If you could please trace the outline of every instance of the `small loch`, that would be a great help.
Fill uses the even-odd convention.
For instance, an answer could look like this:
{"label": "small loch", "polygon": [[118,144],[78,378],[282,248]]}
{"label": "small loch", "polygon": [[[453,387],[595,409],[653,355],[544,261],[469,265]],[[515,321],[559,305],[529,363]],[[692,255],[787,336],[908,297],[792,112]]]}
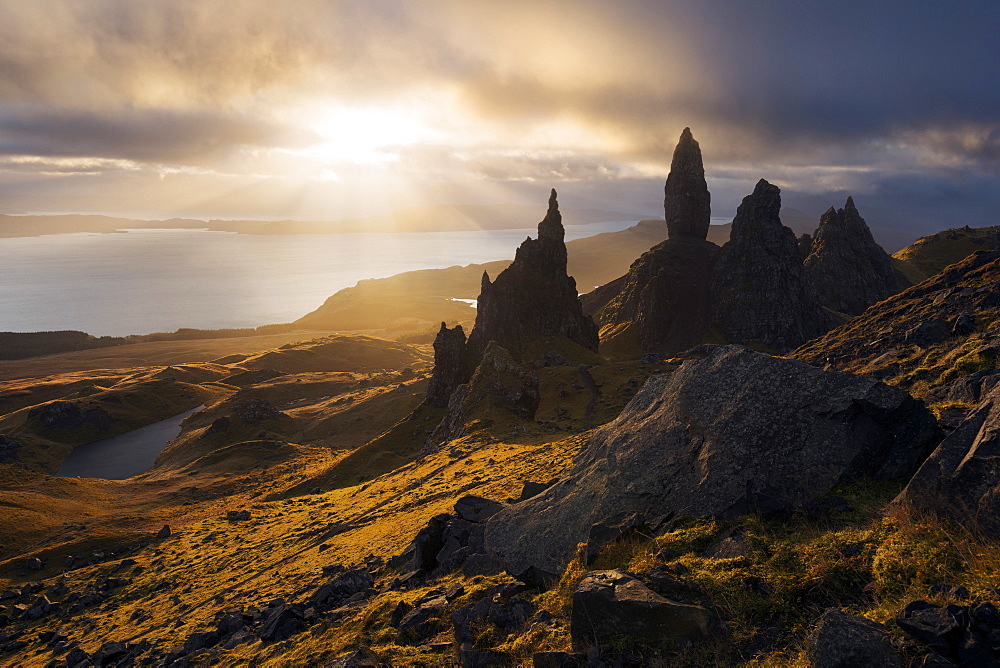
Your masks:
{"label": "small loch", "polygon": [[64,477],[98,478],[118,480],[128,478],[147,471],[153,464],[159,453],[180,433],[182,420],[206,407],[203,405],[172,417],[119,435],[77,446],[62,464],[56,475]]}

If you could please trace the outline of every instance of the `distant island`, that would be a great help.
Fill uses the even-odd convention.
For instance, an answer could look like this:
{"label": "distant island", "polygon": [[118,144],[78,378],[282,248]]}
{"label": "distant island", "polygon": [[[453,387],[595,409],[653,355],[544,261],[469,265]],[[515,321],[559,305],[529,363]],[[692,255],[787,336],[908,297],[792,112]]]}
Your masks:
{"label": "distant island", "polygon": [[[74,233],[112,233],[128,229],[198,229],[245,234],[266,235],[354,233],[388,233],[493,230],[521,228],[534,215],[533,208],[525,205],[502,204],[498,205],[448,205],[408,208],[387,215],[324,221],[282,220],[278,221],[175,218],[159,220],[148,220],[89,214],[16,215],[0,214],[0,238],[24,237]],[[618,220],[636,220],[649,216],[638,212],[612,211],[593,209],[568,209],[567,224],[577,225]]]}

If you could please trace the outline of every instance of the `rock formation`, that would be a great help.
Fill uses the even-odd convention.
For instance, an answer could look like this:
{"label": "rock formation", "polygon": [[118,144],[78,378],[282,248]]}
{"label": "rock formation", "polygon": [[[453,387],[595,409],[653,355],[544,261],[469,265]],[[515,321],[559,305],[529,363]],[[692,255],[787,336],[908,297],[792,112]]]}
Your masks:
{"label": "rock formation", "polygon": [[562,336],[596,353],[598,345],[597,329],[592,319],[583,313],[574,279],[566,274],[567,254],[561,217],[558,207],[556,191],[552,189],[546,216],[538,225],[538,239],[525,239],[516,252],[514,262],[491,281],[484,272],[481,293],[478,299],[476,323],[467,343],[467,353],[471,365],[477,364],[490,341],[495,341],[517,359],[533,341],[540,338]]}
{"label": "rock formation", "polygon": [[494,341],[490,341],[485,352],[470,381],[458,387],[451,394],[444,417],[427,442],[427,449],[466,434],[469,423],[475,419],[494,421],[516,417],[525,420],[533,420],[540,401],[538,378],[528,373],[508,352]]}
{"label": "rock formation", "polygon": [[697,141],[693,138],[690,128],[684,128],[673,154],[670,171],[665,186],[665,198],[664,202],[665,218],[668,230],[668,239],[705,241],[709,231],[711,211],[711,198],[707,186],[700,147]]}
{"label": "rock formation", "polygon": [[642,350],[668,354],[680,352],[702,341],[709,322],[711,274],[719,248],[706,240],[710,222],[710,197],[705,179],[700,148],[686,127],[675,150],[665,189],[665,213],[669,238],[638,258],[624,277],[595,291],[586,301],[595,311],[599,310],[605,341],[619,336],[635,338]]}
{"label": "rock formation", "polygon": [[890,257],[875,241],[866,223],[857,210],[852,198],[848,197],[844,208],[837,210],[831,207],[822,215],[820,225],[812,241],[804,263],[805,269],[815,288],[822,305],[848,315],[857,315],[873,304],[883,300],[909,286],[909,282],[893,265]]}
{"label": "rock formation", "polygon": [[428,384],[426,403],[439,407],[446,407],[453,390],[466,381],[465,358],[466,336],[460,324],[450,330],[443,321],[434,342],[434,365],[433,372]]}
{"label": "rock formation", "polygon": [[723,246],[716,264],[712,286],[712,326],[725,341],[760,345],[778,351],[789,350],[828,330],[835,324],[831,316],[822,309],[805,272],[794,233],[781,223],[779,215],[781,205],[780,190],[761,178],[752,194],[744,198],[734,218],[730,240]]}
{"label": "rock formation", "polygon": [[994,389],[970,416],[940,444],[920,468],[897,499],[898,502],[917,509],[932,511],[992,537],[1000,536],[1000,389]]}
{"label": "rock formation", "polygon": [[616,420],[599,430],[578,455],[568,475],[548,490],[526,501],[501,510],[487,521],[486,546],[515,575],[531,569],[558,574],[596,524],[612,524],[625,515],[643,515],[651,525],[664,516],[719,516],[725,518],[753,512],[783,512],[856,478],[899,479],[912,474],[930,450],[935,421],[923,405],[901,390],[862,376],[820,370],[793,360],[777,358],[733,345],[710,347],[703,359],[688,359],[676,372],[651,377]]}

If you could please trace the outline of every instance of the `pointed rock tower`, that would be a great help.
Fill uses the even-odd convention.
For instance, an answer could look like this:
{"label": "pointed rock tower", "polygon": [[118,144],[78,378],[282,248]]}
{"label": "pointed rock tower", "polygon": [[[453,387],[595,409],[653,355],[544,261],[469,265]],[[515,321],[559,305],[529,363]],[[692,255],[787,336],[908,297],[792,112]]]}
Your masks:
{"label": "pointed rock tower", "polygon": [[638,346],[638,352],[654,351],[663,354],[674,354],[702,342],[710,317],[710,288],[712,271],[719,248],[706,240],[710,223],[710,196],[705,179],[701,151],[689,128],[685,128],[675,150],[665,188],[665,215],[669,238],[645,253],[635,261],[626,275],[592,293],[597,298],[587,300],[599,315],[603,338],[608,345],[623,353]]}
{"label": "pointed rock tower", "polygon": [[776,351],[789,350],[826,331],[834,325],[832,317],[821,308],[814,289],[806,276],[797,241],[793,232],[781,223],[779,215],[781,204],[780,189],[761,178],[752,194],[744,198],[733,221],[730,240],[721,249],[712,286],[712,326],[726,341],[760,345]]}
{"label": "pointed rock tower", "polygon": [[706,240],[709,229],[711,212],[711,198],[707,185],[700,146],[694,139],[690,129],[686,127],[683,131],[673,154],[670,171],[666,181],[664,207],[669,239],[702,241]]}
{"label": "pointed rock tower", "polygon": [[848,315],[858,315],[873,304],[883,300],[909,286],[909,282],[892,264],[891,258],[875,241],[864,219],[860,216],[852,198],[848,197],[844,208],[837,210],[832,207],[823,214],[804,263],[805,269],[815,287],[822,305]]}
{"label": "pointed rock tower", "polygon": [[489,341],[495,341],[517,359],[532,342],[540,338],[558,336],[565,337],[589,350],[596,352],[598,345],[597,329],[592,319],[583,313],[574,278],[567,275],[567,253],[561,216],[558,207],[556,191],[552,189],[545,218],[538,225],[538,239],[527,238],[517,250],[514,261],[491,282],[488,275],[484,273],[475,326],[467,341],[468,376],[481,359]]}

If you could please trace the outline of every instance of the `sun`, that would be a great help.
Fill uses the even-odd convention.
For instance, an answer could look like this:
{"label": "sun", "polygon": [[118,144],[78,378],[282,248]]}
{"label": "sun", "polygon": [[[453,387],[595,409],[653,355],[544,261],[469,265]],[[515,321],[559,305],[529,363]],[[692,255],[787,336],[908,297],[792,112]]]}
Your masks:
{"label": "sun", "polygon": [[393,162],[399,159],[399,150],[439,139],[441,134],[428,126],[417,109],[411,108],[331,106],[321,107],[312,111],[306,123],[320,140],[305,150],[304,154],[332,163],[346,163],[361,164],[385,162]]}

